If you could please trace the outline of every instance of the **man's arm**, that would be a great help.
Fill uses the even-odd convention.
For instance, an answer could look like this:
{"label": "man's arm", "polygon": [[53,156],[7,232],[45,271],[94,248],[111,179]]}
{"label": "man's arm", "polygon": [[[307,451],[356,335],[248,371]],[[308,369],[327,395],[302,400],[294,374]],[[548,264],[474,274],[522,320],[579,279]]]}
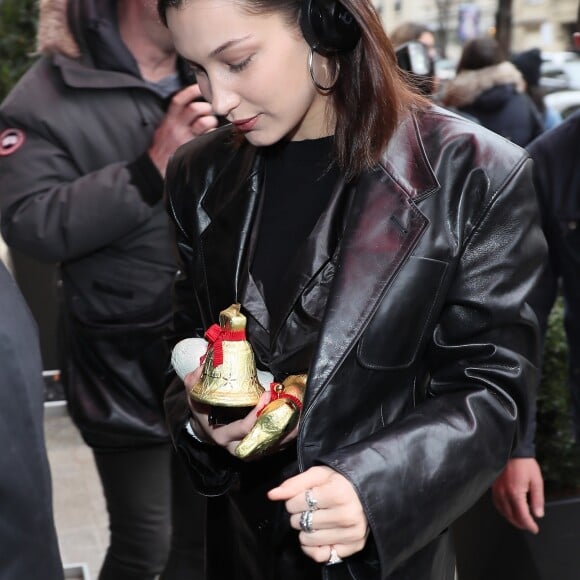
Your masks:
{"label": "man's arm", "polygon": [[[492,495],[495,507],[515,527],[529,531],[534,534],[538,533],[539,527],[535,519],[544,516],[544,484],[540,466],[534,457],[535,453],[534,439],[536,428],[536,401],[537,393],[533,392],[531,397],[530,414],[525,428],[523,440],[503,471],[492,486]],[[548,158],[551,147],[544,146],[544,139],[539,139],[529,149],[534,162],[533,178],[539,204],[542,229],[547,240],[549,253],[541,276],[532,291],[528,300],[538,318],[542,341],[545,339],[549,315],[556,299],[560,269],[556,242],[557,230],[550,201],[552,164]]]}

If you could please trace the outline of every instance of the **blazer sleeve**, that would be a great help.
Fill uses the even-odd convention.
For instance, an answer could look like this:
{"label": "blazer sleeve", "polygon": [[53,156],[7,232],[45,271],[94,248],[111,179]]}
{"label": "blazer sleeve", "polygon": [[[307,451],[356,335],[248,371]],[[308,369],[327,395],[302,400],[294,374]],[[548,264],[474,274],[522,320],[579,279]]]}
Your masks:
{"label": "blazer sleeve", "polygon": [[[235,465],[238,460],[222,448],[195,440],[186,430],[186,425],[191,415],[188,404],[186,391],[183,383],[173,370],[169,369],[167,378],[168,386],[164,401],[167,424],[176,450],[186,466],[189,475],[199,493],[209,496],[222,495],[238,480]],[[173,321],[167,337],[171,349],[180,340],[192,337],[202,337],[209,323],[203,320],[201,309],[198,303],[192,264],[194,259],[195,251],[190,233],[184,225],[189,209],[183,207],[185,197],[192,195],[191,185],[180,180],[181,176],[190,174],[187,170],[179,171],[179,157],[174,157],[168,167],[166,183],[166,196],[168,212],[172,220],[176,244],[178,251],[178,276],[174,285],[173,296]]]}
{"label": "blazer sleeve", "polygon": [[[531,177],[531,162],[524,159],[507,176],[498,191],[490,191],[482,213],[472,217],[473,228],[461,243],[462,250],[440,315],[434,326],[430,343],[425,354],[430,376],[426,398],[400,420],[386,426],[366,439],[327,455],[320,461],[346,476],[357,491],[368,519],[383,578],[441,534],[480,497],[500,473],[518,442],[527,419],[528,397],[537,384],[540,348],[536,317],[526,301],[539,273],[546,251],[545,241],[540,228]],[[351,559],[350,566],[355,568],[367,565],[364,553]]]}

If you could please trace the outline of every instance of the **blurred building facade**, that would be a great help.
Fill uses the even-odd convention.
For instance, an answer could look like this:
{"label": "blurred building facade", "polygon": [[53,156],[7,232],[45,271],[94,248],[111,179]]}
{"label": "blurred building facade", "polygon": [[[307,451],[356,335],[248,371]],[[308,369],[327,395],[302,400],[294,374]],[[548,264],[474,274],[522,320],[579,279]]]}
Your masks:
{"label": "blurred building facade", "polygon": [[[407,21],[419,22],[428,26],[437,34],[440,40],[446,38],[446,57],[457,58],[464,42],[473,36],[494,33],[499,0],[472,0],[471,2],[458,0],[373,0],[379,11],[387,34],[401,23]],[[570,36],[574,30],[577,16],[578,0],[512,0],[512,50],[517,51],[535,47],[548,51],[562,51],[571,49]]]}

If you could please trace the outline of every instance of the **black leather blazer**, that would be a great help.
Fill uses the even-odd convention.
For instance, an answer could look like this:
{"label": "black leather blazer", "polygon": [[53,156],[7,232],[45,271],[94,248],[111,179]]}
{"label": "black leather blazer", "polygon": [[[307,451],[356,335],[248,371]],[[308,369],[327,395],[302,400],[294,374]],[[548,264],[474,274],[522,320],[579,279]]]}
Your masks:
{"label": "black leather blazer", "polygon": [[[289,344],[300,339],[300,316],[306,316],[313,286],[326,283],[325,268],[333,268],[311,367],[297,443],[300,470],[323,463],[345,475],[357,490],[369,521],[376,562],[354,555],[345,562],[351,579],[452,579],[453,553],[445,530],[497,477],[517,441],[528,407],[528,394],[538,380],[538,322],[525,301],[547,252],[539,224],[529,158],[523,150],[488,131],[442,109],[433,107],[404,119],[378,165],[347,187],[355,188],[337,260],[312,245],[310,267],[297,276],[296,287],[288,291],[288,308],[281,320],[269,321],[248,273],[248,247],[262,183],[262,162],[259,150],[247,144],[232,148],[229,126],[183,147],[174,157],[167,175],[168,208],[175,222],[183,275],[176,287],[175,339],[202,333],[228,304],[240,300],[249,316],[249,339],[258,341],[268,329],[274,349],[279,335]],[[175,381],[166,396],[166,410],[176,446],[186,459],[198,490],[210,496],[224,493],[236,480],[236,463],[220,449],[197,443],[183,432],[188,410],[182,385]],[[343,578],[345,565],[323,569],[324,577]]]}

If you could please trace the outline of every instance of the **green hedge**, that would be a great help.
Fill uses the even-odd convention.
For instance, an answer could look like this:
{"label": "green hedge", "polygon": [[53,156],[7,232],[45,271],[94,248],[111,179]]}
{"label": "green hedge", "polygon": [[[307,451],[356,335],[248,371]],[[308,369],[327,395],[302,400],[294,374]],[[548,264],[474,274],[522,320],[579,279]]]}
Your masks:
{"label": "green hedge", "polygon": [[34,60],[33,51],[34,53],[37,24],[37,0],[0,0],[0,101],[2,101],[11,88]]}
{"label": "green hedge", "polygon": [[580,451],[575,441],[572,424],[570,396],[567,384],[568,351],[563,323],[564,312],[563,301],[559,297],[551,313],[546,338],[542,376],[538,397],[537,430],[536,438],[537,456],[544,476],[547,494],[552,497],[580,493]]}

